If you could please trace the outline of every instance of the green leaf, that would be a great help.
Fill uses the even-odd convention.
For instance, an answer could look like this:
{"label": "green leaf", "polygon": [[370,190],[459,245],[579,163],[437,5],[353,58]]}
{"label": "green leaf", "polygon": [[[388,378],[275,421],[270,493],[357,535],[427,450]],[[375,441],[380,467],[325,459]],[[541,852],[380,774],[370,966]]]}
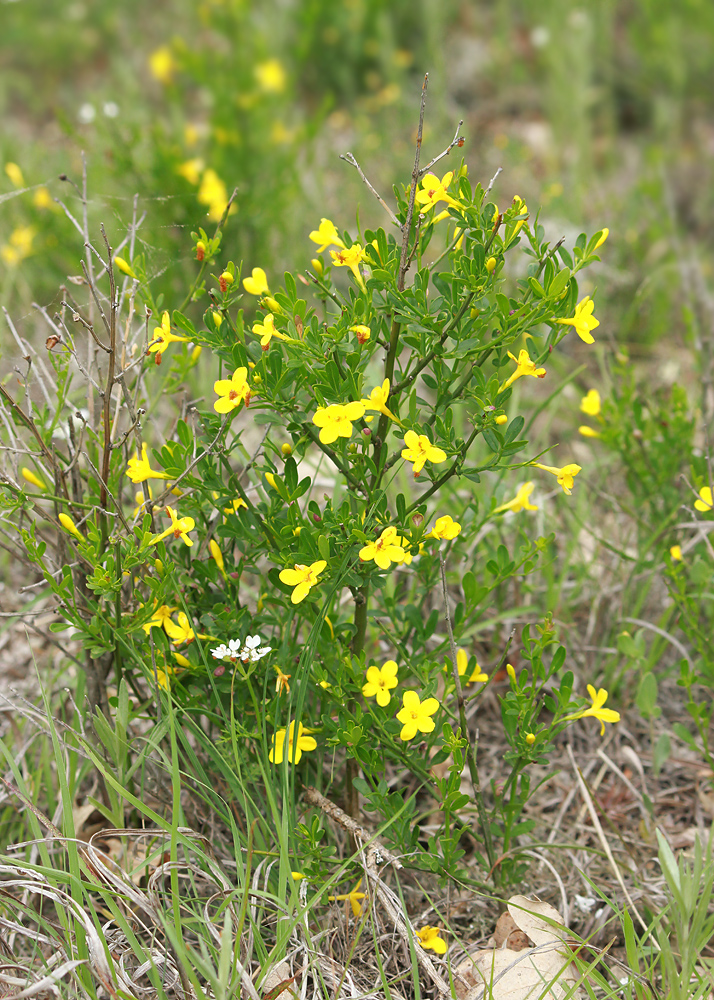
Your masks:
{"label": "green leaf", "polygon": [[533,277],[529,277],[528,282],[531,288],[538,298],[542,299],[546,297],[546,293],[542,285]]}
{"label": "green leaf", "polygon": [[569,267],[565,267],[556,275],[548,289],[548,294],[553,297],[558,297],[566,288],[570,280],[571,275]]}

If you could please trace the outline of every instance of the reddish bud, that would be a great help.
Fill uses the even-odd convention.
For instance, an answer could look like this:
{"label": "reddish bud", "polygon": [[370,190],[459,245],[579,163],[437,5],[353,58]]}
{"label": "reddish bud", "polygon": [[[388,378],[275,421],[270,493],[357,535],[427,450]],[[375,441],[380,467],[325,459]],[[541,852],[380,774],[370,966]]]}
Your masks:
{"label": "reddish bud", "polygon": [[206,248],[205,244],[202,240],[198,240],[196,246],[196,261],[204,261]]}
{"label": "reddish bud", "polygon": [[214,671],[214,677],[218,677],[222,676],[225,672],[225,668],[226,669],[224,665],[219,665]]}
{"label": "reddish bud", "polygon": [[160,352],[156,352],[155,357],[155,363],[157,366],[162,364],[162,355]]}

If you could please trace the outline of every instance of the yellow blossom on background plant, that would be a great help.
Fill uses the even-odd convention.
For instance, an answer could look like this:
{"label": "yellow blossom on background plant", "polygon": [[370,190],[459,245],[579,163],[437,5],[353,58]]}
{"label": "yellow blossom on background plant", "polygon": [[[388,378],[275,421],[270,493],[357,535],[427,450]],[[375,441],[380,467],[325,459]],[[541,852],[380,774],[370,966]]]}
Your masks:
{"label": "yellow blossom on background plant", "polygon": [[388,569],[392,562],[400,564],[404,562],[411,562],[411,558],[403,546],[403,538],[397,534],[397,529],[394,525],[383,530],[378,539],[365,545],[359,552],[359,558],[363,561],[374,561],[380,569]]}
{"label": "yellow blossom on background plant", "polygon": [[694,502],[695,509],[702,512],[707,512],[711,510],[713,506],[712,491],[708,485],[699,489],[699,499]]}
{"label": "yellow blossom on background plant", "polygon": [[568,319],[559,319],[556,321],[560,324],[573,326],[581,340],[588,344],[594,343],[594,339],[590,332],[601,324],[593,315],[594,303],[588,295],[576,305],[574,316]]}
{"label": "yellow blossom on background plant", "polygon": [[529,498],[534,488],[534,483],[529,481],[519,487],[516,496],[511,500],[495,508],[492,513],[495,514],[510,510],[517,513],[523,510],[538,510],[537,505],[531,504]]}
{"label": "yellow blossom on background plant", "polygon": [[45,492],[47,488],[44,482],[31,470],[26,467],[22,467],[20,471],[22,476],[27,482]]}
{"label": "yellow blossom on background plant", "polygon": [[201,157],[196,157],[184,161],[175,168],[175,172],[186,179],[189,183],[195,186],[199,185],[202,174],[205,168],[205,162]]}
{"label": "yellow blossom on background plant", "polygon": [[237,514],[239,509],[242,508],[248,509],[247,503],[241,498],[237,498],[231,501],[231,505],[223,509],[224,514]]}
{"label": "yellow blossom on background plant", "polygon": [[331,404],[326,407],[319,407],[311,420],[317,427],[321,428],[319,436],[320,442],[324,444],[332,444],[338,437],[349,438],[353,431],[352,423],[364,416],[365,406],[363,401],[355,401],[345,404]]}
{"label": "yellow blossom on background plant", "polygon": [[572,463],[561,468],[555,467],[551,467],[538,463],[533,463],[534,466],[543,470],[549,472],[557,477],[557,482],[568,496],[572,493],[574,478],[582,469],[579,465]]}
{"label": "yellow blossom on background plant", "polygon": [[360,879],[354,888],[350,893],[346,894],[332,896],[328,896],[328,901],[349,901],[352,911],[354,917],[360,917],[362,906],[361,900],[367,897],[365,893],[359,891],[361,885],[362,879]]}
{"label": "yellow blossom on background plant", "polygon": [[14,186],[18,188],[23,187],[25,182],[21,168],[14,162],[8,161],[4,167],[4,172]]}
{"label": "yellow blossom on background plant", "polygon": [[285,674],[280,667],[276,665],[274,668],[277,672],[277,676],[275,690],[276,694],[280,694],[282,692],[290,693],[290,684],[288,683],[292,675]]}
{"label": "yellow blossom on background plant", "polygon": [[228,203],[228,195],[226,186],[214,169],[208,168],[204,173],[196,196],[199,203],[208,206],[208,217],[213,221],[219,221],[223,214]]}
{"label": "yellow blossom on background plant", "polygon": [[390,387],[390,379],[385,379],[381,385],[372,389],[369,396],[360,400],[364,405],[365,410],[375,410],[387,416],[401,427],[401,422],[388,408],[386,404],[389,397]]}
{"label": "yellow blossom on background plant", "polygon": [[421,702],[419,695],[414,690],[408,690],[403,693],[403,707],[396,717],[402,724],[400,739],[404,741],[409,741],[419,732],[426,734],[431,733],[435,728],[435,722],[431,717],[436,713],[440,706],[438,700],[432,697]]}
{"label": "yellow blossom on background plant", "polygon": [[156,679],[159,687],[168,692],[169,688],[169,677],[175,673],[175,669],[167,665],[165,669],[157,668],[156,673]]}
{"label": "yellow blossom on background plant", "polygon": [[176,342],[187,342],[189,338],[172,334],[170,317],[168,311],[164,311],[162,315],[161,326],[154,329],[154,341],[149,347],[149,352],[163,354],[171,343]]}
{"label": "yellow blossom on background plant", "polygon": [[285,569],[280,572],[279,577],[280,581],[294,588],[291,597],[291,604],[301,603],[309,593],[311,589],[319,583],[318,577],[327,566],[327,561],[319,560],[309,566],[301,564],[295,564],[294,569]]}
{"label": "yellow blossom on background plant", "polygon": [[167,45],[162,45],[156,49],[150,54],[148,59],[150,72],[160,83],[167,85],[172,82],[174,74],[178,68],[177,64],[170,47]]}
{"label": "yellow blossom on background plant", "polygon": [[421,185],[415,196],[415,203],[419,206],[422,213],[426,213],[442,201],[453,207],[461,207],[459,202],[448,194],[447,189],[453,180],[453,171],[449,171],[440,180],[434,173],[427,173],[421,181]]}
{"label": "yellow blossom on background plant", "polygon": [[424,925],[417,933],[421,946],[425,949],[434,951],[438,954],[445,954],[447,950],[447,944],[440,936],[440,928]]}
{"label": "yellow blossom on background plant", "polygon": [[275,58],[272,58],[258,64],[254,68],[254,75],[259,87],[263,92],[277,94],[283,92],[286,86],[287,78],[285,70],[279,60]]}
{"label": "yellow blossom on background plant", "polygon": [[[143,490],[135,491],[134,498],[137,505],[132,516],[136,518],[141,514],[147,501],[146,501]],[[148,499],[150,500],[154,497],[150,485],[147,489],[149,494]]]}
{"label": "yellow blossom on background plant", "polygon": [[366,259],[365,251],[360,244],[356,243],[349,248],[341,249],[336,251],[332,250],[329,251],[334,264],[339,267],[345,266],[350,268],[356,280],[363,289],[365,288],[364,280],[359,268],[358,264]]}
{"label": "yellow blossom on background plant", "polygon": [[581,399],[580,410],[587,415],[593,417],[598,416],[601,411],[601,398],[597,389],[590,389],[586,395]]}
{"label": "yellow blossom on background plant", "polygon": [[591,716],[597,718],[601,724],[601,736],[605,734],[605,723],[614,723],[620,721],[620,714],[616,711],[609,709],[603,707],[608,697],[608,693],[605,689],[601,688],[596,692],[595,688],[588,683],[587,690],[593,704],[588,708],[572,714],[565,717],[562,721],[572,721]]}
{"label": "yellow blossom on background plant", "polygon": [[346,245],[339,235],[333,222],[327,218],[322,218],[318,229],[309,233],[309,239],[319,245],[317,253],[322,253],[329,245],[335,245],[346,250]]}
{"label": "yellow blossom on background plant", "polygon": [[452,519],[451,515],[444,515],[436,519],[434,527],[429,534],[430,537],[440,540],[451,540],[458,536],[462,529],[460,524]]}
{"label": "yellow blossom on background plant", "polygon": [[447,457],[444,451],[434,446],[426,435],[418,435],[410,429],[404,436],[406,448],[402,450],[401,457],[413,463],[413,470],[414,478],[417,478],[427,461],[438,463],[445,461]]}
{"label": "yellow blossom on background plant", "polygon": [[167,634],[173,643],[190,643],[194,641],[197,636],[200,638],[211,638],[203,634],[197,634],[192,627],[189,619],[185,612],[180,611],[177,616],[177,623],[169,618],[164,621],[164,628]]}
{"label": "yellow blossom on background plant", "polygon": [[136,484],[141,483],[149,479],[154,479],[165,480],[171,477],[164,472],[151,469],[147,454],[147,445],[143,442],[141,450],[141,458],[139,458],[137,451],[128,462],[127,474],[132,483]]}
{"label": "yellow blossom on background plant", "polygon": [[24,226],[14,229],[10,236],[9,242],[0,247],[0,256],[4,263],[11,267],[18,264],[32,253],[34,238],[36,234],[36,229],[32,226]]}
{"label": "yellow blossom on background plant", "polygon": [[677,544],[670,547],[670,554],[671,558],[675,561],[681,561],[683,558],[681,547]]}
{"label": "yellow blossom on background plant", "polygon": [[167,505],[166,510],[172,522],[170,527],[161,533],[151,538],[150,544],[155,544],[172,534],[176,539],[181,538],[185,545],[191,547],[194,543],[192,539],[188,537],[188,532],[194,529],[195,525],[194,519],[190,517],[177,518],[175,509]]}
{"label": "yellow blossom on background plant", "polygon": [[602,436],[599,432],[587,425],[581,425],[578,427],[578,431],[583,437],[590,438],[599,438]]}
{"label": "yellow blossom on background plant", "polygon": [[362,688],[362,693],[365,698],[376,697],[377,704],[381,707],[386,707],[391,700],[390,689],[397,687],[397,680],[398,664],[393,660],[387,660],[381,668],[371,665],[366,672],[366,682]]}
{"label": "yellow blossom on background plant", "polygon": [[214,403],[214,410],[219,413],[227,413],[240,406],[243,401],[248,406],[250,399],[250,388],[247,383],[247,367],[238,367],[230,379],[217,380],[214,384],[214,390],[219,397]]}
{"label": "yellow blossom on background plant", "polygon": [[508,350],[508,355],[517,365],[516,371],[504,382],[499,391],[502,392],[509,387],[519,378],[523,376],[528,375],[538,378],[544,378],[546,374],[546,368],[536,368],[536,363],[531,360],[527,350],[523,349],[519,353],[518,359]]}
{"label": "yellow blossom on background plant", "polygon": [[260,296],[269,292],[269,289],[266,272],[260,266],[252,269],[252,275],[243,279],[243,286],[248,293],[255,296]]}
{"label": "yellow blossom on background plant", "polygon": [[300,721],[298,728],[297,736],[295,736],[295,721],[293,720],[289,727],[289,732],[284,728],[278,730],[274,735],[272,748],[269,754],[269,759],[271,763],[281,764],[284,758],[286,738],[287,734],[287,756],[290,763],[296,764],[300,762],[303,752],[309,752],[316,749],[317,743],[313,737],[305,734],[309,732]]}

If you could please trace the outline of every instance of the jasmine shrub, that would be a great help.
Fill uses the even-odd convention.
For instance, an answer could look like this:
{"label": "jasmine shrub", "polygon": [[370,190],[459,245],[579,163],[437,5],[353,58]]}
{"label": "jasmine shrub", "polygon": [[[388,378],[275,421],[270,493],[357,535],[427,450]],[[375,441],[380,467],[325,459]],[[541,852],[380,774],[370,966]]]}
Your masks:
{"label": "jasmine shrub", "polygon": [[[409,186],[395,186],[387,227],[363,232],[323,218],[305,238],[306,272],[281,278],[250,260],[245,271],[222,256],[221,233],[231,205],[227,203],[213,235],[194,233],[195,281],[180,304],[155,301],[132,233],[119,257],[106,237],[87,253],[82,302],[66,291],[51,326],[37,387],[2,392],[9,446],[1,496],[7,519],[17,525],[25,550],[57,600],[56,631],[72,628],[87,652],[80,692],[104,718],[115,709],[114,689],[133,692],[132,711],[161,724],[161,706],[170,698],[188,727],[207,741],[216,770],[238,776],[246,815],[249,799],[264,846],[273,842],[269,809],[254,808],[256,800],[295,802],[304,783],[317,783],[356,817],[366,808],[393,849],[409,854],[412,867],[474,880],[460,865],[464,830],[475,832],[480,881],[508,882],[520,878],[519,840],[531,827],[521,816],[529,795],[531,765],[546,763],[553,740],[563,729],[590,715],[604,724],[618,721],[603,688],[578,692],[549,617],[526,626],[513,649],[492,629],[488,662],[477,662],[473,635],[494,609],[512,608],[516,582],[523,589],[552,540],[535,536],[530,519],[537,489],[556,489],[566,505],[582,471],[569,454],[534,454],[520,409],[549,373],[552,353],[568,335],[593,344],[594,302],[578,290],[578,274],[598,257],[608,230],[552,246],[522,198],[498,205],[463,166],[443,173],[435,165],[462,140],[422,168],[418,152]],[[500,787],[481,788],[474,720],[485,692],[495,682],[509,749]],[[329,859],[319,823],[300,824],[295,813],[288,833],[296,869],[319,880]],[[385,779],[394,766],[430,795],[438,829],[426,842],[416,821],[417,793],[402,798]],[[526,276],[513,280],[514,260],[526,258]],[[195,303],[207,290],[210,302],[201,314]]]}

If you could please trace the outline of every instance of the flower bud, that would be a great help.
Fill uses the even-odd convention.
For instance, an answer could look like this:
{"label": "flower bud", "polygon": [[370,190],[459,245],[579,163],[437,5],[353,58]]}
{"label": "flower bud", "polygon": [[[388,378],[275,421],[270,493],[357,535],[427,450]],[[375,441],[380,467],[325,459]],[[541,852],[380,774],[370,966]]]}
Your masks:
{"label": "flower bud", "polygon": [[299,537],[302,530],[302,526],[297,526],[297,527],[293,529],[293,534],[295,537]]}
{"label": "flower bud", "polygon": [[114,257],[114,262],[118,269],[133,279],[138,280],[138,277],[131,267],[129,263],[122,258],[117,256],[118,257]]}
{"label": "flower bud", "polygon": [[226,577],[223,556],[220,548],[215,540],[211,539],[209,543],[209,548],[211,555],[215,562],[221,574],[225,578]]}
{"label": "flower bud", "polygon": [[284,442],[281,446],[281,452],[283,456],[287,458],[292,455],[292,447],[289,442]]}
{"label": "flower bud", "polygon": [[497,425],[504,425],[508,420],[508,416],[504,414],[496,415],[495,422]]}
{"label": "flower bud", "polygon": [[186,667],[191,667],[191,662],[184,656],[180,653],[174,651],[173,655],[176,662],[179,666]]}
{"label": "flower bud", "polygon": [[216,311],[212,311],[212,318],[217,331],[223,323],[223,318],[222,314]]}
{"label": "flower bud", "polygon": [[26,467],[21,467],[21,476],[29,483],[44,491],[47,489],[45,484],[36,474]]}
{"label": "flower bud", "polygon": [[274,474],[270,472],[266,472],[264,475],[266,480],[270,486],[274,489],[276,489],[276,483]]}
{"label": "flower bud", "polygon": [[155,568],[159,573],[163,573],[164,569],[164,566],[162,560],[157,558],[154,562]]}
{"label": "flower bud", "polygon": [[282,314],[282,309],[279,303],[273,297],[269,296],[265,296],[263,299],[261,304],[265,306],[274,314]]}
{"label": "flower bud", "polygon": [[508,663],[506,666],[506,670],[509,677],[514,684],[516,683],[516,676],[515,669],[512,664]]}
{"label": "flower bud", "polygon": [[316,275],[319,277],[324,273],[323,262],[318,258],[311,259],[311,264]]}
{"label": "flower bud", "polygon": [[416,528],[420,528],[424,520],[423,515],[417,512],[412,515],[411,520],[412,525]]}
{"label": "flower bud", "polygon": [[219,277],[219,287],[221,292],[225,293],[230,285],[232,285],[234,281],[234,276],[228,271],[223,271]]}
{"label": "flower bud", "polygon": [[65,513],[59,513],[58,519],[63,528],[69,533],[77,537],[81,541],[85,540],[82,535],[71,518]]}
{"label": "flower bud", "polygon": [[202,240],[198,240],[196,244],[195,250],[196,254],[195,259],[198,261],[203,261],[205,257],[206,247],[206,243]]}
{"label": "flower bud", "polygon": [[485,265],[487,272],[491,273],[496,269],[497,262],[495,257],[489,257],[486,261]]}
{"label": "flower bud", "polygon": [[202,351],[202,345],[196,345],[193,349],[191,356],[191,363],[194,364],[198,361]]}
{"label": "flower bud", "polygon": [[531,746],[536,742],[536,736],[530,732],[525,735],[525,740],[528,745]]}

